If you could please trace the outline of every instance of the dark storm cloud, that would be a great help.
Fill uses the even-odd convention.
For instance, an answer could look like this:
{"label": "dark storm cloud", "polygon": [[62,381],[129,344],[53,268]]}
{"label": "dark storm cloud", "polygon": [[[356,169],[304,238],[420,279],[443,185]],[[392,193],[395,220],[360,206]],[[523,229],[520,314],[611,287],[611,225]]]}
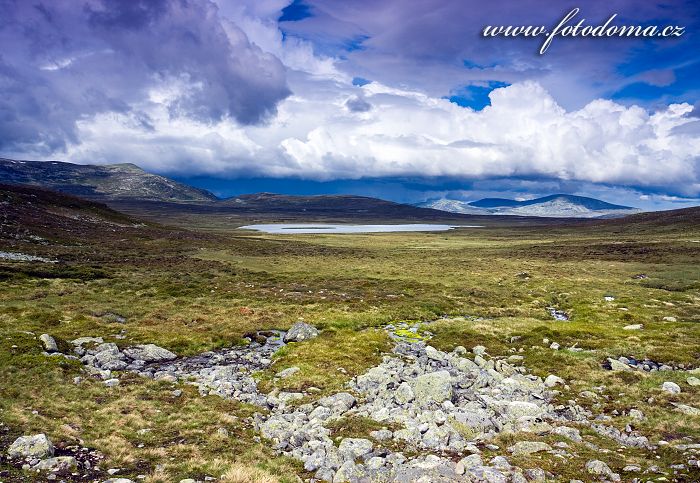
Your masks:
{"label": "dark storm cloud", "polygon": [[180,86],[177,93],[168,100],[171,117],[185,116],[209,123],[231,118],[242,124],[258,124],[276,112],[277,103],[289,95],[284,66],[277,58],[250,43],[244,32],[231,22],[220,17],[216,5],[208,0],[97,0],[63,1],[0,0],[0,44],[3,48],[0,60],[0,149],[18,151],[29,145],[49,153],[61,148],[68,142],[76,142],[76,122],[101,112],[115,112],[128,115],[134,124],[152,130],[150,120],[136,106],[148,102],[153,91],[174,82]]}
{"label": "dark storm cloud", "polygon": [[[697,30],[700,25],[700,4],[691,0],[668,0],[661,2],[637,2],[629,0],[590,1],[579,5],[587,25],[599,25],[615,13],[619,14],[615,22],[619,25],[684,25],[688,30],[686,36],[675,40],[658,40],[582,38],[556,38],[544,56],[537,55],[543,39],[509,38],[484,39],[480,34],[486,25],[527,25],[553,27],[574,7],[570,2],[533,0],[484,2],[472,0],[427,0],[419,2],[358,0],[351,2],[339,0],[304,0],[314,15],[294,22],[286,22],[281,26],[288,34],[301,36],[330,49],[338,49],[345,45],[345,67],[350,73],[390,84],[408,85],[435,96],[448,95],[451,90],[462,86],[491,80],[512,83],[529,79],[540,81],[566,108],[578,108],[597,97],[608,97],[632,82],[669,85],[676,82],[675,69],[687,62],[689,53],[698,50]],[[358,47],[353,40],[359,36],[364,39]]]}
{"label": "dark storm cloud", "polygon": [[364,99],[360,97],[354,97],[349,99],[346,103],[346,107],[352,112],[366,112],[371,111],[372,105]]}

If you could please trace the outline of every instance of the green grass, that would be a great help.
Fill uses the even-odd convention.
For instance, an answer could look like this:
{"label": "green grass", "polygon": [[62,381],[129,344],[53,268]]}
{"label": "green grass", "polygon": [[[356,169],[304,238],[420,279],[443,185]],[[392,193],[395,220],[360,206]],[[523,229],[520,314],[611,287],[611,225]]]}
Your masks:
{"label": "green grass", "polygon": [[[392,345],[380,325],[405,321],[430,321],[446,315],[451,318],[422,326],[435,334],[430,343],[441,349],[484,345],[491,355],[522,354],[526,366],[538,375],[558,374],[570,383],[561,400],[604,385],[603,398],[586,404],[595,412],[640,408],[648,418],[634,425],[652,441],[699,437],[700,420],[674,412],[671,401],[700,406],[700,393],[677,374],[614,374],[599,367],[606,357],[628,355],[692,367],[700,366],[700,246],[684,241],[694,233],[628,231],[617,237],[609,229],[527,228],[490,228],[429,234],[319,235],[266,235],[229,232],[203,238],[172,237],[166,229],[151,237],[111,238],[97,244],[56,244],[31,248],[69,262],[64,264],[0,263],[0,421],[10,429],[3,442],[21,434],[44,430],[57,442],[80,441],[105,453],[108,467],[122,467],[128,475],[147,474],[152,482],[260,471],[248,479],[273,478],[290,481],[302,473],[298,464],[275,456],[244,421],[255,409],[213,397],[200,398],[188,387],[181,398],[171,397],[172,388],[134,377],[113,390],[89,379],[77,387],[71,382],[81,369],[76,364],[42,356],[37,336],[45,331],[65,342],[80,336],[101,336],[122,346],[149,341],[186,355],[239,343],[246,332],[287,327],[302,318],[324,330],[318,339],[285,347],[276,355],[271,369],[257,375],[262,390],[313,390],[314,398],[343,389],[350,378],[379,362]],[[579,456],[566,471],[558,461],[537,461],[538,466],[578,477],[590,451],[578,446]],[[333,429],[339,436],[365,434],[375,427],[366,421],[341,421]],[[670,397],[659,390],[663,380],[676,380],[684,392]],[[569,322],[554,321],[546,310],[551,305],[572,315]],[[302,370],[286,380],[274,379],[274,373],[295,365]],[[624,455],[635,460],[654,461],[653,456],[638,450]],[[108,311],[127,318],[122,324],[100,316]],[[625,331],[624,325],[644,324],[642,331]],[[217,436],[217,427],[229,428],[230,438]],[[562,344],[559,351],[550,350],[544,339]],[[662,453],[661,463],[675,461],[674,453]],[[586,352],[565,351],[574,344]],[[144,436],[136,432],[145,427],[152,429]],[[12,241],[12,252],[23,249]],[[642,272],[649,278],[632,278]]]}

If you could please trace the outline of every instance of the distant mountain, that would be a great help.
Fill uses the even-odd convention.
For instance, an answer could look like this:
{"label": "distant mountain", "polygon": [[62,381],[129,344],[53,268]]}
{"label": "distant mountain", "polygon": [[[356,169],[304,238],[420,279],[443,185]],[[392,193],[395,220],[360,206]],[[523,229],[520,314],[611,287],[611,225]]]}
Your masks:
{"label": "distant mountain", "polygon": [[520,206],[520,202],[516,200],[507,199],[501,198],[485,198],[480,200],[469,203],[467,203],[471,206],[482,208],[494,208],[515,207]]}
{"label": "distant mountain", "polygon": [[161,176],[148,173],[134,164],[92,165],[82,165],[53,161],[19,161],[0,158],[0,178],[4,183],[40,186],[46,188],[87,198],[103,200],[126,199],[137,199],[176,202],[191,202],[214,201],[219,199],[208,191],[192,187]]}
{"label": "distant mountain", "polygon": [[418,205],[424,207],[459,213],[502,215],[509,215],[564,218],[610,218],[621,217],[640,212],[637,208],[613,204],[593,198],[562,194],[557,194],[529,200],[519,201],[510,199],[494,198],[487,198],[470,203],[462,201],[442,199],[425,202]]}
{"label": "distant mountain", "polygon": [[454,213],[484,215],[490,215],[489,211],[464,201],[444,199],[445,198],[419,204],[417,206],[438,210]]}
{"label": "distant mountain", "polygon": [[311,196],[287,195],[268,193],[256,193],[254,194],[242,195],[222,200],[217,203],[218,208],[227,207],[239,213],[261,213],[297,217],[335,217],[362,218],[370,219],[376,217],[387,219],[411,219],[422,220],[451,218],[455,219],[463,218],[456,214],[449,215],[443,210],[417,207],[370,197],[351,195],[317,195]]}

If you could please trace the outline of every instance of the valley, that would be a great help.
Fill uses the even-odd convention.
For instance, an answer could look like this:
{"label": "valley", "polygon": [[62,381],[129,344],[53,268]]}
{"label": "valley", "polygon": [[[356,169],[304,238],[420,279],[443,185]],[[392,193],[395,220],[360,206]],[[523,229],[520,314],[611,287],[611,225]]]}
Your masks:
{"label": "valley", "polygon": [[[199,212],[185,230],[182,215],[152,213],[148,222],[96,202],[33,188],[2,186],[1,252],[30,256],[0,259],[0,346],[0,380],[0,440],[5,448],[22,435],[46,434],[60,454],[71,455],[86,447],[98,462],[87,468],[80,456],[72,473],[60,473],[65,481],[102,481],[117,477],[138,481],[293,481],[315,477],[342,480],[366,475],[447,478],[492,478],[565,481],[592,478],[665,478],[670,481],[697,481],[700,392],[696,382],[700,342],[700,217],[700,209],[582,222],[528,223],[502,216],[483,228],[430,233],[316,234],[268,234],[241,230]],[[267,354],[251,356],[261,334],[302,323],[315,327],[319,335],[287,344]],[[446,373],[451,377],[451,395],[400,402],[391,396],[399,385],[420,394],[420,376]],[[27,470],[4,456],[0,463],[3,481],[21,481]],[[149,343],[163,349],[171,361],[138,363]],[[536,412],[508,421],[508,404]],[[42,334],[55,340],[57,351],[47,353]],[[378,409],[395,406],[396,419],[386,419]],[[98,338],[101,342],[84,343],[78,354],[75,339]],[[551,316],[551,307],[566,315],[566,321]]]}

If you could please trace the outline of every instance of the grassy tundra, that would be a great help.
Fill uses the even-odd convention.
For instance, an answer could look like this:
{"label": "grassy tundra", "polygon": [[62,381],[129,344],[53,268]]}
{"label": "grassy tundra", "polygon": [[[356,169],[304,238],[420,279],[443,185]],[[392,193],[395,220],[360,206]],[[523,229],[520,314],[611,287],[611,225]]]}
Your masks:
{"label": "grassy tundra", "polygon": [[[341,389],[349,379],[376,364],[392,346],[381,326],[399,321],[429,321],[435,348],[483,345],[494,355],[522,354],[526,366],[536,375],[557,374],[570,384],[559,396],[564,401],[587,391],[596,391],[598,398],[580,402],[601,415],[636,408],[647,416],[641,422],[617,417],[611,425],[631,423],[653,442],[686,443],[700,439],[700,417],[678,413],[671,402],[700,407],[700,388],[687,385],[685,372],[612,372],[600,367],[607,357],[632,356],[694,369],[700,364],[700,216],[670,223],[638,216],[630,221],[556,228],[496,227],[424,234],[322,235],[260,235],[228,229],[186,231],[152,224],[142,225],[95,204],[43,197],[28,207],[26,194],[3,191],[13,207],[4,215],[0,251],[19,252],[60,260],[56,263],[0,261],[0,447],[4,448],[20,435],[45,431],[55,443],[79,443],[105,454],[101,468],[122,468],[119,476],[145,475],[148,482],[222,476],[223,481],[296,481],[296,475],[308,477],[296,461],[277,457],[247,422],[256,408],[211,396],[203,398],[186,385],[180,398],[171,396],[173,386],[131,376],[114,389],[88,377],[78,386],[72,380],[81,373],[80,363],[43,355],[37,335],[49,332],[61,344],[80,336],[100,336],[121,346],[148,341],[185,355],[242,343],[243,335],[253,330],[286,328],[301,318],[323,330],[321,336],[307,343],[290,345],[279,352],[271,369],[258,375],[262,390],[319,388],[319,396]],[[621,449],[591,432],[586,437],[613,452],[607,461],[615,471],[630,463],[665,466],[684,461],[678,452],[662,445],[656,453],[638,449]],[[562,482],[582,474],[584,462],[594,456],[587,447],[573,445],[576,458],[569,461],[541,458],[536,464],[561,476]],[[333,426],[337,435],[363,435],[375,428],[371,420],[347,420]],[[2,481],[22,480],[22,472],[1,460]],[[274,381],[272,374],[291,365],[302,368],[292,378]],[[669,379],[681,385],[682,393],[673,396],[659,389]],[[568,313],[570,321],[554,320],[548,306]],[[623,326],[643,323],[643,330],[623,330]],[[121,323],[108,314],[119,314],[127,320]],[[560,343],[561,350],[549,349],[550,342]],[[513,437],[503,434],[503,444],[510,444]],[[226,427],[228,437],[216,431]]]}

